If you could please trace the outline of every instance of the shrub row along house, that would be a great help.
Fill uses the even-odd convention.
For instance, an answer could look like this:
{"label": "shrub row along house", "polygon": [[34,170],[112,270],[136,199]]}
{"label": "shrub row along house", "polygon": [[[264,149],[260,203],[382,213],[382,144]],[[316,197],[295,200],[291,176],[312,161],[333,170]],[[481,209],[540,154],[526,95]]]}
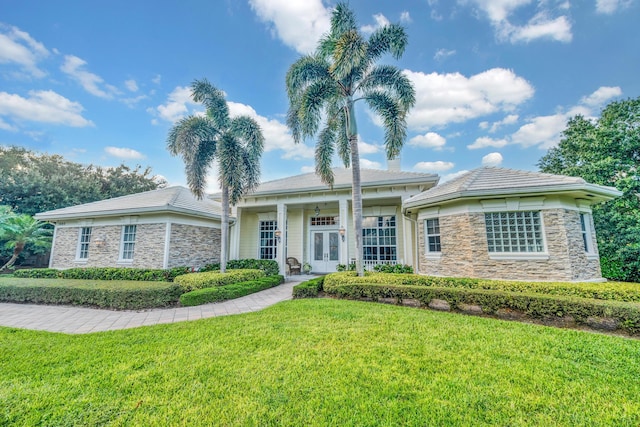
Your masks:
{"label": "shrub row along house", "polygon": [[[590,184],[579,178],[492,167],[475,169],[441,185],[437,175],[401,171],[397,160],[386,170],[362,170],[364,263],[369,267],[383,263],[407,263],[422,274],[480,278],[575,281],[601,279],[600,267],[591,211],[592,204],[609,200],[621,194],[614,188]],[[220,204],[214,200],[196,200],[186,188],[170,187],[162,189],[41,213],[35,217],[55,223],[55,231],[50,266],[56,268],[87,266],[121,266],[164,268],[187,265],[196,268],[220,260]],[[310,264],[314,273],[335,272],[338,264],[349,264],[355,252],[352,216],[350,171],[336,167],[334,188],[328,187],[313,173],[262,183],[256,191],[244,197],[232,211],[230,259],[254,258],[278,260],[282,274],[286,272],[288,256]]]}

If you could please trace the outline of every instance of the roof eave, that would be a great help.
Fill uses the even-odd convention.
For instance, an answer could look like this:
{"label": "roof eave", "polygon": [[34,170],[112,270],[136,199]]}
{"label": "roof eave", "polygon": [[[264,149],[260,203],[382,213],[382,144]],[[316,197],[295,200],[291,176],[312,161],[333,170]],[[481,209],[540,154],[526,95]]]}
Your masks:
{"label": "roof eave", "polygon": [[[111,217],[115,216],[157,213],[178,213],[195,217],[214,219],[221,220],[221,214],[215,214],[205,213],[169,205],[161,207],[135,208],[96,211],[90,212],[66,213],[55,214],[39,213],[35,215],[36,219],[44,221],[55,221],[99,217]],[[230,221],[234,222],[236,218],[230,217]]]}

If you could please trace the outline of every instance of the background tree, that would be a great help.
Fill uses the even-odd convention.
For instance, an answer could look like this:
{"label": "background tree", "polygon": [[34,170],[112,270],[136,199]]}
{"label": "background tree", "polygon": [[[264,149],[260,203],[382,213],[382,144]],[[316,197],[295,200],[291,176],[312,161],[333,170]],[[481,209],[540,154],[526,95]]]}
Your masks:
{"label": "background tree", "polygon": [[383,26],[365,39],[358,29],[354,13],[343,3],[339,3],[333,11],[330,32],[320,41],[315,54],[301,57],[289,69],[286,78],[289,107],[287,122],[296,142],[318,134],[315,153],[316,172],[326,184],[332,186],[334,182],[332,163],[333,157],[336,152],[346,167],[352,167],[352,204],[356,252],[356,268],[359,275],[363,275],[362,216],[362,202],[358,142],[358,131],[354,103],[364,101],[370,109],[381,117],[385,131],[384,143],[388,160],[398,157],[406,136],[406,114],[415,102],[415,91],[409,79],[396,67],[388,65],[376,65],[377,60],[389,53],[397,59],[402,55],[407,44],[407,36],[402,26],[393,24]]}
{"label": "background tree", "polygon": [[581,177],[590,182],[603,185],[613,186],[624,193],[621,197],[593,207],[593,213],[603,273],[604,277],[617,280],[640,281],[640,201],[638,197],[640,190],[640,98],[612,102],[604,108],[601,115],[595,122],[580,116],[573,117],[569,121],[558,146],[550,149],[546,155],[541,158],[538,165],[543,172],[556,173]]}
{"label": "background tree", "polygon": [[97,167],[92,165],[86,166],[65,160],[62,156],[36,153],[21,147],[0,147],[0,204],[10,206],[15,212],[33,215],[40,212],[146,191],[166,186],[164,179],[153,176],[150,168],[143,169],[139,166],[132,169],[125,165],[112,168]]}
{"label": "background tree", "polygon": [[212,85],[205,79],[192,82],[192,96],[195,102],[201,102],[206,107],[206,116],[189,116],[179,121],[170,131],[167,141],[168,150],[173,155],[180,155],[184,162],[188,185],[193,194],[200,200],[205,196],[206,178],[213,164],[217,159],[219,172],[218,178],[222,193],[220,268],[222,272],[226,271],[229,231],[229,207],[236,204],[242,196],[253,190],[258,186],[260,178],[260,160],[263,151],[264,139],[260,128],[255,120],[247,116],[230,117],[228,107],[223,92]]}
{"label": "background tree", "polygon": [[49,249],[51,246],[51,230],[46,223],[37,220],[25,213],[20,215],[13,215],[6,219],[5,224],[1,232],[2,237],[5,242],[5,246],[13,251],[13,253],[9,261],[0,268],[0,272],[8,268],[12,267],[28,243],[34,246]]}

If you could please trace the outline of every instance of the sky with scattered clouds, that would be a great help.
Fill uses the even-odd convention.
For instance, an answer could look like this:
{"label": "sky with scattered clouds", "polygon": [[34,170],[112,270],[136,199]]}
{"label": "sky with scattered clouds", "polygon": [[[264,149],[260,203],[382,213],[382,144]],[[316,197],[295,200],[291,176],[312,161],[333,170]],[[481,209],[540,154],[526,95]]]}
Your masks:
{"label": "sky with scattered clouds", "polygon": [[[0,145],[19,145],[41,152],[60,154],[72,161],[109,167],[121,164],[149,166],[171,184],[185,185],[182,161],[168,154],[165,140],[171,126],[182,117],[203,111],[190,97],[189,84],[195,79],[206,78],[226,93],[231,115],[247,114],[258,121],[266,138],[262,180],[269,180],[313,171],[314,140],[295,144],[284,122],[288,105],[284,84],[286,70],[299,56],[312,52],[327,29],[335,0],[185,0],[180,2],[122,1],[101,2],[70,0],[62,2],[0,0]],[[350,0],[364,35],[387,23],[400,23],[406,27],[410,43],[402,59],[383,58],[383,62],[399,66],[415,85],[418,99],[408,118],[409,134],[400,158],[403,170],[438,174],[445,180],[482,164],[532,170],[547,149],[556,145],[568,119],[578,114],[594,119],[608,102],[640,96],[640,32],[636,29],[640,11],[640,0],[406,0],[378,2]],[[361,104],[358,109],[361,167],[386,168],[383,143],[384,135],[379,118]],[[211,178],[209,191],[217,191],[216,179]]]}

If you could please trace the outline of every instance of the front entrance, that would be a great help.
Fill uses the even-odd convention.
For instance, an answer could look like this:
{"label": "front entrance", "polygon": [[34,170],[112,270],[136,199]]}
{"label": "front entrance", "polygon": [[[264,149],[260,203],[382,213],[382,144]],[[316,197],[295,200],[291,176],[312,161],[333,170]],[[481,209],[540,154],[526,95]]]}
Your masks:
{"label": "front entrance", "polygon": [[339,234],[337,230],[324,230],[320,231],[311,231],[311,261],[312,271],[315,273],[326,273],[335,272],[339,261]]}

